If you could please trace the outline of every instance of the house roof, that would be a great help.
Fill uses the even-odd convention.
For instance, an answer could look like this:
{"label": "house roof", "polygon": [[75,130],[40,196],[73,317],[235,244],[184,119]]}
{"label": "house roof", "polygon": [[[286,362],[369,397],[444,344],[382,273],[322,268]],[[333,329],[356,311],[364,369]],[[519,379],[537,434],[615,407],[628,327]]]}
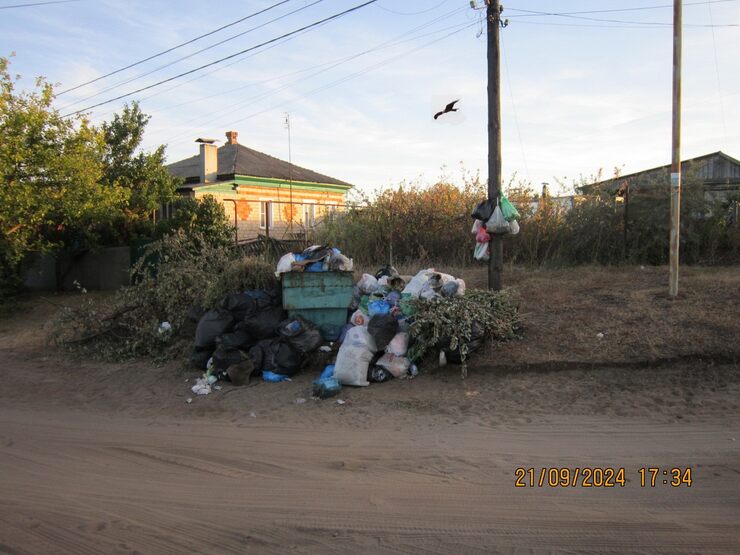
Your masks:
{"label": "house roof", "polygon": [[[236,143],[223,145],[217,150],[219,180],[233,179],[234,175],[290,180],[352,187],[351,184],[290,163]],[[199,155],[195,155],[167,166],[171,174],[177,177],[184,178],[186,183],[196,183],[200,182]]]}
{"label": "house roof", "polygon": [[[686,165],[702,164],[699,177],[706,183],[740,182],[740,161],[720,151],[719,151],[681,161],[682,171]],[[608,189],[618,189],[622,183],[640,178],[655,173],[670,171],[670,164],[665,165],[615,177],[579,187],[580,191],[587,192],[596,186],[604,186]],[[719,165],[713,162],[720,162]]]}

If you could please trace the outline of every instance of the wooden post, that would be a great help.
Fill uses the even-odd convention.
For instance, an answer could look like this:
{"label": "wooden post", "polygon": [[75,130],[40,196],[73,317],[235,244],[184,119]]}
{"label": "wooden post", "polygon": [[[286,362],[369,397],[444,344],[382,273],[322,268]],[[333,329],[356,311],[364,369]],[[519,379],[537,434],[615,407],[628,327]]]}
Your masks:
{"label": "wooden post", "polygon": [[672,156],[670,182],[671,218],[669,265],[669,293],[670,297],[677,297],[678,291],[680,228],[681,184],[681,166],[680,143],[681,121],[681,79],[682,57],[682,0],[674,0],[673,45],[673,110],[672,133]]}
{"label": "wooden post", "polygon": [[[488,198],[498,205],[501,179],[501,136],[500,113],[500,60],[499,41],[500,19],[501,9],[499,0],[487,0],[487,39],[488,95]],[[502,286],[501,276],[503,265],[503,246],[502,235],[492,235],[490,246],[490,254],[488,278],[488,288],[494,290],[500,290]]]}

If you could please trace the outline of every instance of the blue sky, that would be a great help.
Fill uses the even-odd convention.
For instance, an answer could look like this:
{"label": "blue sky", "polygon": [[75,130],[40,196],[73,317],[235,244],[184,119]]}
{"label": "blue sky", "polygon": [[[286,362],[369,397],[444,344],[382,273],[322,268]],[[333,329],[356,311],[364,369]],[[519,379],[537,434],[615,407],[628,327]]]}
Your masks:
{"label": "blue sky", "polygon": [[[366,192],[408,181],[434,182],[443,174],[458,179],[461,167],[486,177],[486,44],[479,13],[470,8],[469,0],[383,0],[299,35],[90,111],[93,122],[107,119],[127,101],[137,98],[152,117],[144,143],[148,149],[165,142],[170,162],[196,154],[195,137],[224,138],[224,131],[235,129],[242,144],[287,160],[289,138],[283,124],[284,112],[290,112],[292,161],[296,164],[357,184]],[[574,179],[620,168],[623,174],[670,162],[672,19],[671,0],[513,0],[504,3],[509,25],[502,32],[503,176],[531,182],[537,189],[542,182],[571,184]],[[41,74],[64,90],[171,47],[274,4],[279,0],[241,1],[81,0],[73,2],[0,10],[0,56],[16,52],[10,71],[23,75],[28,86]],[[684,1],[683,158],[720,150],[740,158],[740,70],[740,0],[702,2]],[[281,6],[160,57],[56,98],[62,113],[79,110],[246,49],[359,4],[364,0],[292,0]],[[460,111],[434,121],[431,114],[458,97]],[[199,54],[194,52],[281,16],[285,17]],[[538,15],[530,11],[564,13],[596,10],[627,10],[566,16]],[[25,0],[0,0],[0,8]],[[167,68],[157,68],[193,53]]]}

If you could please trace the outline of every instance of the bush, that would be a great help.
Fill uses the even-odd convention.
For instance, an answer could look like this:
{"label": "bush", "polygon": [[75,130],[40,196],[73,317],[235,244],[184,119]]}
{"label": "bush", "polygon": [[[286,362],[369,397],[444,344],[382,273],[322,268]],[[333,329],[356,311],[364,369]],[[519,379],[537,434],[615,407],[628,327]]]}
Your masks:
{"label": "bush", "polygon": [[[121,289],[108,299],[86,302],[79,309],[63,308],[53,324],[52,340],[77,352],[101,357],[110,360],[119,360],[141,356],[151,356],[158,359],[182,355],[184,342],[192,343],[193,325],[188,323],[188,314],[193,307],[204,309],[213,308],[223,296],[234,291],[258,288],[273,288],[276,284],[273,265],[256,258],[242,257],[235,248],[215,245],[198,233],[187,235],[182,231],[149,245],[144,255],[132,268],[133,285]],[[161,322],[170,322],[171,330],[163,333],[159,331]]]}
{"label": "bush", "polygon": [[157,234],[161,236],[172,233],[179,230],[188,235],[198,234],[207,239],[211,244],[224,246],[234,244],[234,227],[226,216],[223,204],[211,195],[205,195],[198,199],[187,197],[180,197],[172,203],[173,215],[170,219],[162,221],[157,225]]}
{"label": "bush", "polygon": [[501,292],[470,289],[461,297],[442,298],[431,302],[420,299],[411,301],[414,313],[414,322],[410,328],[410,335],[415,341],[408,355],[416,361],[437,346],[441,339],[449,340],[449,349],[459,349],[462,365],[461,374],[464,379],[467,375],[468,342],[472,339],[474,326],[480,327],[484,338],[500,342],[516,338],[520,323],[518,309],[509,289]]}

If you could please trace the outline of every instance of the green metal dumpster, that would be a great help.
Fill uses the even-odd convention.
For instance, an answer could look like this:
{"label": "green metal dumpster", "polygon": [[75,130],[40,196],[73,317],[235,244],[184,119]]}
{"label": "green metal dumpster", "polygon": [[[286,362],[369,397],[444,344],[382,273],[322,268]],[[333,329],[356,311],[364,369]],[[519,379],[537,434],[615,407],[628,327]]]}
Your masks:
{"label": "green metal dumpster", "polygon": [[298,315],[312,322],[318,326],[326,340],[332,341],[337,339],[348,319],[348,308],[352,300],[353,276],[352,272],[289,272],[282,274],[282,289],[283,307],[291,317]]}

